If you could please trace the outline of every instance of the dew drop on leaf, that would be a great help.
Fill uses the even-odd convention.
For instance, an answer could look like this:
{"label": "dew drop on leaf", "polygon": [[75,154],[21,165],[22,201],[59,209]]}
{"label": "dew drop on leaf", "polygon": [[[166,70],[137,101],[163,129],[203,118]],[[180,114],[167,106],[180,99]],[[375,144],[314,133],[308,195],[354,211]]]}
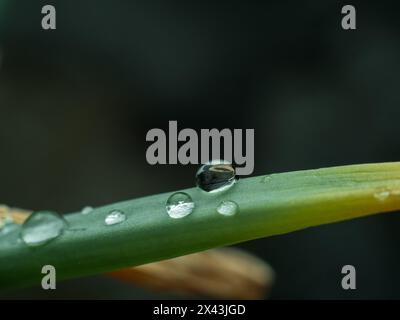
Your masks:
{"label": "dew drop on leaf", "polygon": [[89,206],[85,206],[83,209],[82,207],[81,214],[86,215],[90,213],[94,210],[93,207]]}
{"label": "dew drop on leaf", "polygon": [[202,165],[196,174],[196,183],[199,188],[207,192],[212,193],[224,191],[230,188],[235,184],[236,180],[236,173],[235,169],[232,164],[226,161],[222,160],[214,160]]}
{"label": "dew drop on leaf", "polygon": [[374,197],[380,201],[384,201],[390,196],[390,192],[386,190],[381,190],[383,191],[376,192],[374,195]]}
{"label": "dew drop on leaf", "polygon": [[45,244],[58,237],[59,237],[68,226],[66,220],[59,214],[55,212],[51,211],[37,211],[32,214],[24,223],[21,228],[20,235],[23,242],[29,246],[39,246]]}
{"label": "dew drop on leaf", "polygon": [[1,218],[0,216],[0,236],[5,235],[13,231],[18,228],[18,226],[14,221],[10,213],[8,208],[5,208],[4,210],[5,212]]}
{"label": "dew drop on leaf", "polygon": [[118,224],[126,220],[126,216],[125,213],[120,210],[113,210],[109,212],[105,219],[105,224],[108,225],[113,225]]}
{"label": "dew drop on leaf", "polygon": [[223,201],[218,205],[217,210],[217,212],[222,215],[227,216],[232,216],[236,214],[239,210],[239,207],[237,203],[233,201]]}
{"label": "dew drop on leaf", "polygon": [[176,192],[169,197],[166,204],[166,208],[167,212],[170,217],[175,219],[182,218],[188,215],[193,211],[195,206],[193,201],[191,197],[187,194],[183,192]]}

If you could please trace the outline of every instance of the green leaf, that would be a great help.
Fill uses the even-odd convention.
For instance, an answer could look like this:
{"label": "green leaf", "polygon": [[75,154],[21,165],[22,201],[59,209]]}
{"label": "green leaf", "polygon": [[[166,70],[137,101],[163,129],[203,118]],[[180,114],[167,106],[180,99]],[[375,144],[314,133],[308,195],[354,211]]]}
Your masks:
{"label": "green leaf", "polygon": [[[400,162],[391,163],[356,165],[284,173],[241,179],[229,190],[220,194],[208,194],[197,188],[183,190],[193,198],[195,205],[193,213],[183,219],[172,219],[166,214],[165,203],[172,192],[121,202],[97,208],[88,215],[76,213],[66,215],[70,228],[59,237],[47,244],[39,247],[29,247],[19,240],[19,230],[0,237],[0,288],[40,284],[42,266],[50,264],[56,267],[58,280],[106,272],[120,268],[137,265],[258,238],[281,234],[309,227],[368,215],[376,213],[394,211],[400,209]],[[222,200],[234,200],[239,206],[239,212],[231,217],[219,215],[215,209]],[[127,221],[111,226],[105,226],[104,220],[107,214],[114,209],[122,210],[127,216]]]}

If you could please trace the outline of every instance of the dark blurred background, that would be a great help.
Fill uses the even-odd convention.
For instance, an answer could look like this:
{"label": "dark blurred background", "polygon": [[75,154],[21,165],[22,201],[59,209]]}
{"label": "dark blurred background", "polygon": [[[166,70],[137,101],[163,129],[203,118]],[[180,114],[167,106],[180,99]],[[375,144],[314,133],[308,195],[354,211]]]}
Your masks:
{"label": "dark blurred background", "polygon": [[[54,209],[64,213],[75,211],[86,205],[98,206],[117,201],[193,186],[196,166],[149,166],[145,157],[147,131],[155,127],[167,129],[169,120],[177,120],[180,128],[255,128],[255,175],[268,173],[366,162],[395,161],[400,159],[400,4],[393,1],[372,1],[352,2],[308,0],[296,1],[134,1],[88,0],[76,1],[0,0],[0,203],[31,209]],[[394,213],[325,226],[245,243],[239,246],[267,260],[277,272],[277,280],[271,294],[271,299],[344,298],[400,298],[400,257],[400,214]],[[0,297],[33,298],[169,298],[106,278],[97,276],[59,283],[56,290],[50,292],[35,288],[11,292]],[[41,7],[46,4],[55,5],[57,12],[57,30],[45,31],[41,28]],[[357,290],[344,291],[341,287],[341,267],[346,264],[355,265],[357,272]],[[355,5],[357,12],[357,29],[346,31],[341,28],[341,7],[346,4]]]}

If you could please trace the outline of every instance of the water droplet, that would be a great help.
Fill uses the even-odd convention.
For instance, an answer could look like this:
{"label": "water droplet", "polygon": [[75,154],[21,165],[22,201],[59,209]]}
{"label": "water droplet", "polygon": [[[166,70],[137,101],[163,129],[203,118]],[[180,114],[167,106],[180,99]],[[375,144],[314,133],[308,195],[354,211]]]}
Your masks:
{"label": "water droplet", "polygon": [[179,219],[177,218],[182,218],[188,215],[193,211],[195,206],[193,201],[191,197],[187,194],[183,192],[179,192],[172,194],[168,199],[166,204],[166,208],[168,215],[172,218]]}
{"label": "water droplet", "polygon": [[17,229],[18,229],[18,225],[13,222],[9,222],[5,224],[0,228],[0,236],[5,235]]}
{"label": "water droplet", "polygon": [[125,213],[119,210],[113,210],[106,216],[105,220],[105,224],[108,225],[113,225],[118,224],[126,220],[126,216]]}
{"label": "water droplet", "polygon": [[272,180],[272,176],[271,175],[267,175],[262,177],[261,178],[260,182],[263,183],[267,183],[271,181]]}
{"label": "water droplet", "polygon": [[33,213],[24,223],[22,226],[20,235],[25,244],[29,246],[37,246],[45,244],[61,235],[64,230],[68,225],[64,218],[56,212],[48,211],[39,211]]}
{"label": "water droplet", "polygon": [[226,161],[222,160],[214,160],[203,165],[199,169],[196,174],[196,183],[198,187],[205,191],[210,193],[219,192],[226,190],[233,186],[236,181],[236,172],[232,164]]}
{"label": "water droplet", "polygon": [[380,201],[385,201],[390,195],[390,191],[386,190],[381,190],[383,191],[376,192],[374,195],[374,197]]}
{"label": "water droplet", "polygon": [[[13,231],[18,228],[18,225],[14,223],[14,221],[11,215],[8,210],[10,209],[6,208],[5,210],[6,210],[2,217],[0,217],[0,235],[4,235],[9,233]],[[0,208],[3,209],[5,208]]]}
{"label": "water droplet", "polygon": [[83,209],[82,207],[81,214],[86,215],[90,213],[94,210],[93,207],[89,206],[85,206]]}
{"label": "water droplet", "polygon": [[232,201],[223,201],[218,205],[217,210],[217,212],[222,215],[227,216],[232,216],[236,214],[238,212],[239,208],[238,204],[236,202]]}

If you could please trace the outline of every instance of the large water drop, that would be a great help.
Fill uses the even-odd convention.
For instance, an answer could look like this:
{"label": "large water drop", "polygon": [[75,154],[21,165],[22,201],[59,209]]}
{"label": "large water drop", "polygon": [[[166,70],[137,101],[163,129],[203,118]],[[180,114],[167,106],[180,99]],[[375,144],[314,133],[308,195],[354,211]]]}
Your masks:
{"label": "large water drop", "polygon": [[196,174],[196,183],[198,187],[205,191],[210,193],[219,192],[226,190],[233,186],[236,181],[236,173],[235,169],[232,164],[226,161],[220,160],[214,160],[203,165],[199,169]]}
{"label": "large water drop", "polygon": [[44,244],[60,236],[64,230],[68,225],[63,217],[57,213],[52,211],[37,211],[32,214],[23,224],[20,232],[20,236],[24,243],[30,246],[39,246]]}

